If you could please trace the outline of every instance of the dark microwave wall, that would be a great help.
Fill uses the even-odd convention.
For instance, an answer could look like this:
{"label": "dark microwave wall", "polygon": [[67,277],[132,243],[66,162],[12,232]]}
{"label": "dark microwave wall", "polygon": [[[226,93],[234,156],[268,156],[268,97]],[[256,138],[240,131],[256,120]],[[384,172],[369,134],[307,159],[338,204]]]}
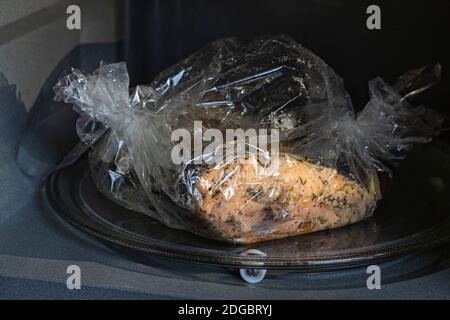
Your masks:
{"label": "dark microwave wall", "polygon": [[[134,84],[149,82],[160,71],[217,38],[233,36],[246,39],[257,35],[274,34],[288,34],[320,56],[342,76],[357,108],[363,106],[367,100],[367,81],[379,75],[388,81],[393,81],[400,74],[406,70],[439,61],[443,66],[443,79],[440,85],[434,88],[422,97],[419,101],[449,116],[448,97],[447,93],[450,83],[450,2],[445,0],[430,1],[418,0],[409,1],[313,0],[232,0],[222,1],[200,0],[133,0],[128,3],[129,19],[127,33],[129,44],[126,57],[129,64]],[[368,30],[366,26],[367,8],[371,4],[380,5],[382,26],[381,30]]]}

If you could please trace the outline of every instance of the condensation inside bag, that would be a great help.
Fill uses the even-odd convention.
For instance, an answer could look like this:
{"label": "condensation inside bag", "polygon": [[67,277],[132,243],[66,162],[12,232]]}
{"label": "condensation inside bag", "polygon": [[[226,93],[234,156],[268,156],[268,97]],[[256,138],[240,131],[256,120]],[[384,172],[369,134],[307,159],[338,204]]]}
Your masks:
{"label": "condensation inside bag", "polygon": [[[416,69],[404,74],[393,88],[378,77],[369,83],[370,100],[364,109],[356,114],[340,77],[316,55],[286,36],[259,39],[246,43],[233,39],[218,40],[162,73],[149,86],[139,86],[130,92],[128,74],[124,63],[102,65],[92,74],[84,74],[77,70],[66,76],[55,86],[56,99],[74,104],[81,115],[76,127],[81,139],[92,146],[90,157],[92,175],[100,191],[126,207],[153,216],[170,227],[184,229],[210,238],[238,243],[249,243],[344,226],[371,216],[380,197],[378,172],[389,172],[388,166],[397,164],[415,144],[428,142],[440,129],[442,118],[432,111],[410,105],[408,99],[440,80],[440,67]],[[216,161],[226,148],[238,144],[235,140],[222,142],[223,148],[209,148],[212,140],[204,136],[208,129],[214,129],[226,135],[227,129],[267,129],[265,140],[273,133],[278,132],[279,152],[250,152],[251,148],[260,151],[259,146],[247,140],[245,156]],[[173,154],[178,142],[171,136],[178,128],[191,134],[191,150],[182,154],[184,162],[173,161]],[[199,135],[201,140],[200,151],[194,141]],[[195,121],[202,124],[199,130]],[[276,155],[277,167],[273,169]]]}

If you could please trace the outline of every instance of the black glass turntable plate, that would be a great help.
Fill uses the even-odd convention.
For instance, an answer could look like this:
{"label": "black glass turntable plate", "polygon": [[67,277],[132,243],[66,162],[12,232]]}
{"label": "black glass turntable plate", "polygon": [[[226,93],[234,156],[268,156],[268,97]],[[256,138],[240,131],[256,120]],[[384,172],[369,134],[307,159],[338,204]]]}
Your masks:
{"label": "black glass turntable plate", "polygon": [[[184,231],[170,229],[149,217],[123,208],[110,200],[97,190],[91,177],[86,153],[73,164],[58,170],[49,176],[45,186],[45,194],[60,216],[72,224],[101,239],[131,252],[143,255],[152,254],[194,262],[234,267],[270,268],[290,268],[306,270],[325,270],[352,267],[373,264],[392,257],[428,249],[450,242],[450,161],[449,146],[435,143],[423,147],[410,155],[401,164],[387,193],[377,209],[373,217],[353,225],[332,230],[278,240],[243,246],[224,243],[203,238]],[[243,253],[250,249],[257,249],[267,256],[244,256]]]}

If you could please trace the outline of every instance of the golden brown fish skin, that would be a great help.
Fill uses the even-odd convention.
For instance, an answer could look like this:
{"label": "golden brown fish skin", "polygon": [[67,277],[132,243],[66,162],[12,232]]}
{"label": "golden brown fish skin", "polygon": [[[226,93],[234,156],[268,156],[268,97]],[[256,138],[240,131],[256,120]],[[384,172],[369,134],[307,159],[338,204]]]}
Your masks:
{"label": "golden brown fish skin", "polygon": [[315,165],[302,160],[297,160],[286,154],[281,154],[280,158],[278,174],[266,173],[264,167],[253,157],[235,161],[229,164],[203,172],[196,186],[201,196],[196,205],[197,209],[212,228],[228,241],[239,243],[251,243],[297,235],[328,229],[336,228],[362,220],[370,214],[369,210],[375,198],[357,183],[339,174],[333,169]]}

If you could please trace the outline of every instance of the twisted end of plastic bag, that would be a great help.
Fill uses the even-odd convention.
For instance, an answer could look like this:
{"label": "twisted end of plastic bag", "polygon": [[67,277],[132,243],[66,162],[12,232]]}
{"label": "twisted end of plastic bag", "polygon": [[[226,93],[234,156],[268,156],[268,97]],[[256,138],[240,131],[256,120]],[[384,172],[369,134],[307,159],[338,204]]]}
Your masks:
{"label": "twisted end of plastic bag", "polygon": [[[411,91],[402,96],[380,78],[377,78],[369,82],[369,90],[371,98],[369,102],[363,110],[357,115],[355,125],[355,130],[354,134],[363,151],[369,156],[372,164],[379,170],[387,170],[384,164],[396,164],[398,160],[404,158],[414,145],[426,143],[430,141],[433,136],[438,134],[441,130],[443,121],[443,117],[432,110],[428,109],[423,106],[413,106],[403,97],[410,96]],[[428,82],[425,86],[431,85]]]}
{"label": "twisted end of plastic bag", "polygon": [[79,113],[84,113],[108,127],[113,127],[126,120],[126,112],[129,108],[130,104],[129,85],[129,76],[127,70],[126,65],[124,62],[109,65],[103,64],[92,74],[85,74],[77,69],[73,69],[71,73],[63,77],[54,87],[56,101],[62,101],[73,104]]}

